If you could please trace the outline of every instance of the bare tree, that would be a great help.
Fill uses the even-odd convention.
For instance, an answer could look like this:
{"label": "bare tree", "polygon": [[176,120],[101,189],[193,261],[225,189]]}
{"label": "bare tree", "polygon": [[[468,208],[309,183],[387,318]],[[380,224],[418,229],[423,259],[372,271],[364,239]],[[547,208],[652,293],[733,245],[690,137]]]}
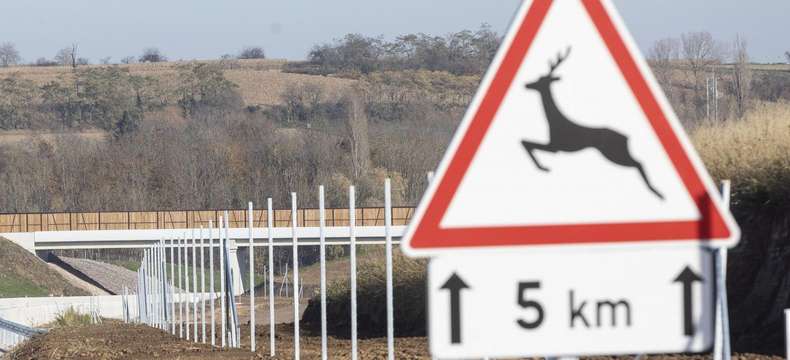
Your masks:
{"label": "bare tree", "polygon": [[139,62],[149,62],[151,63],[168,61],[165,55],[163,55],[159,49],[154,47],[144,49],[143,54],[139,58]]}
{"label": "bare tree", "polygon": [[720,62],[723,54],[721,47],[708,32],[689,32],[681,35],[681,49],[684,60],[691,70],[694,82],[695,91],[700,89],[700,76],[706,71],[709,66]]}
{"label": "bare tree", "polygon": [[73,44],[69,47],[66,47],[58,51],[54,58],[55,61],[61,65],[66,66],[71,66],[75,69],[79,63],[77,56],[77,44]]}
{"label": "bare tree", "polygon": [[122,57],[121,62],[123,64],[131,64],[136,62],[136,57],[132,56],[127,56],[123,58]]}
{"label": "bare tree", "polygon": [[733,44],[733,77],[732,88],[735,99],[737,115],[740,118],[745,114],[749,99],[752,76],[751,70],[749,66],[749,58],[747,48],[747,43],[745,39],[737,34]]}
{"label": "bare tree", "polygon": [[357,92],[352,90],[343,100],[346,106],[347,115],[346,128],[350,143],[353,175],[357,180],[366,173],[369,168],[370,158],[370,151],[368,127],[368,119],[361,98]]}
{"label": "bare tree", "polygon": [[13,43],[8,42],[0,44],[0,67],[5,67],[17,64],[21,59],[18,51]]}
{"label": "bare tree", "polygon": [[786,59],[788,64],[790,64],[790,51],[786,51],[784,55],[785,55]]}
{"label": "bare tree", "polygon": [[673,62],[677,61],[679,54],[679,43],[677,39],[671,38],[665,38],[656,41],[650,49],[648,53],[648,59],[659,82],[668,90],[671,86],[672,68]]}

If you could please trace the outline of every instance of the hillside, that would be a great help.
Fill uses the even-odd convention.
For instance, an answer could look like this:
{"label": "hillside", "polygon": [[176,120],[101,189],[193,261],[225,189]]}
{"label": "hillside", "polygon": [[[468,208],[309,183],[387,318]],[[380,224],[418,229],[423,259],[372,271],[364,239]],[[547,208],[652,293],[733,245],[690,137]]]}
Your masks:
{"label": "hillside", "polygon": [[[237,86],[246,106],[265,106],[276,105],[282,103],[281,96],[288,86],[302,85],[306,84],[319,87],[324,91],[336,91],[354,81],[333,77],[308,75],[282,72],[282,66],[288,62],[284,60],[254,59],[256,60],[213,60],[197,61],[197,63],[213,64],[218,65],[224,70],[225,77]],[[194,62],[178,61],[174,62],[146,63],[113,65],[85,65],[77,68],[81,70],[101,68],[116,66],[123,70],[128,70],[131,75],[150,77],[158,81],[165,93],[175,93],[178,82],[178,72],[181,67],[187,66]],[[73,69],[65,66],[14,66],[4,68],[0,67],[0,79],[15,76],[22,79],[31,81],[35,85],[42,86],[50,82],[64,82],[73,81]]]}
{"label": "hillside", "polygon": [[49,267],[46,263],[12,242],[0,236],[0,298],[35,296],[71,296],[90,295],[86,292],[71,285],[64,278]]}

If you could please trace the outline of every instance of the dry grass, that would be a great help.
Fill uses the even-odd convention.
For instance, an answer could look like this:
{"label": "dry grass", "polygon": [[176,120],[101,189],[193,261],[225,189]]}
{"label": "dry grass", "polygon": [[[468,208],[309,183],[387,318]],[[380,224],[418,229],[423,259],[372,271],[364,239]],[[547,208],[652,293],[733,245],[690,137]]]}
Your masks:
{"label": "dry grass", "polygon": [[693,141],[711,175],[719,179],[733,179],[735,195],[757,195],[761,197],[766,195],[775,200],[784,199],[790,182],[790,103],[781,102],[758,104],[741,120],[702,125],[692,132]]}
{"label": "dry grass", "polygon": [[330,94],[342,93],[354,80],[331,77],[288,73],[284,73],[277,70],[260,71],[243,69],[235,70],[225,70],[225,77],[239,86],[239,90],[246,105],[273,105],[282,104],[281,95],[288,86],[294,86],[306,84],[316,85],[323,89],[325,93]]}
{"label": "dry grass", "polygon": [[82,326],[89,325],[92,323],[90,314],[82,314],[72,307],[70,307],[58,313],[53,323],[53,327],[61,327]]}

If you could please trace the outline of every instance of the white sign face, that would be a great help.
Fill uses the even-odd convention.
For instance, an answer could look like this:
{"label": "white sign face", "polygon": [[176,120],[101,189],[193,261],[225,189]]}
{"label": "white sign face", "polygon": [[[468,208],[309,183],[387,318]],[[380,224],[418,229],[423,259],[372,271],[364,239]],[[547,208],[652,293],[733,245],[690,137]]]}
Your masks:
{"label": "white sign face", "polygon": [[709,250],[695,246],[648,249],[604,250],[593,248],[587,250],[498,252],[479,255],[444,256],[431,259],[429,267],[429,340],[432,356],[442,358],[553,356],[691,352],[708,351],[713,343],[715,280],[712,254]]}
{"label": "white sign face", "polygon": [[654,244],[658,242],[696,242],[703,240],[729,247],[736,242],[740,233],[666,99],[609,1],[568,1],[525,0],[482,83],[405,235],[403,250],[412,255],[439,255],[449,249],[506,246],[587,244]]}

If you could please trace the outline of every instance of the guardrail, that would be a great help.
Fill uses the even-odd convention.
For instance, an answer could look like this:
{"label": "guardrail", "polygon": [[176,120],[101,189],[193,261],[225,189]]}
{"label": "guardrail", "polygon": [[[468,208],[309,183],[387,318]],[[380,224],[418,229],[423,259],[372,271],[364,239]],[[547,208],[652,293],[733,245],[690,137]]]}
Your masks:
{"label": "guardrail", "polygon": [[0,350],[5,351],[9,350],[18,344],[37,334],[45,333],[47,330],[30,327],[0,318]]}

